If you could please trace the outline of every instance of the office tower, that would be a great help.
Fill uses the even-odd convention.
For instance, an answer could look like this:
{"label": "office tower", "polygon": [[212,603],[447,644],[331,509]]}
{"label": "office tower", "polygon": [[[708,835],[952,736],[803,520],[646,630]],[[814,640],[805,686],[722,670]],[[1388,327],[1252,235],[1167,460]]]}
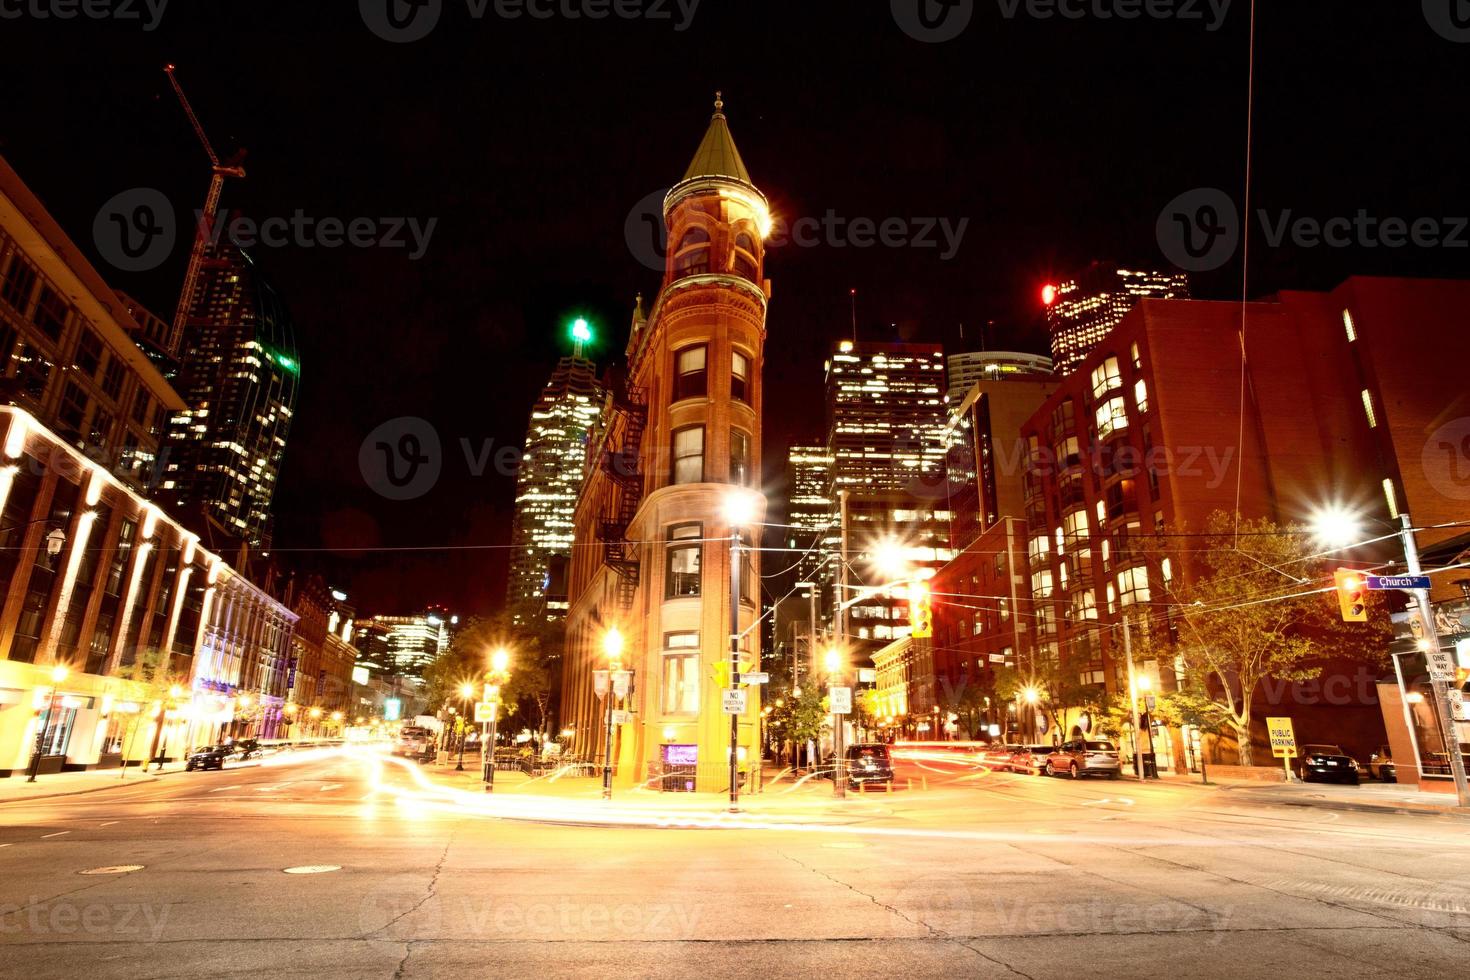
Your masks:
{"label": "office tower", "polygon": [[1188,298],[1188,278],[1184,272],[1158,272],[1123,269],[1111,264],[1094,262],[1086,270],[1055,285],[1047,284],[1042,293],[1055,370],[1058,375],[1068,375],[1141,298]]}
{"label": "office tower", "polygon": [[1023,352],[1005,351],[973,351],[948,354],[947,361],[948,402],[952,407],[976,382],[1028,377],[1048,377],[1054,374],[1052,360],[1046,356]]}

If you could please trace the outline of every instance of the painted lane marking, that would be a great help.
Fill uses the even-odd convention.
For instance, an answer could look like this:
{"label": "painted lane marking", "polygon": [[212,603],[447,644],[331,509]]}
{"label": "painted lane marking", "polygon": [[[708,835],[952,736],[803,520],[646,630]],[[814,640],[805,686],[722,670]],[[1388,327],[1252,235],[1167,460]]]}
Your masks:
{"label": "painted lane marking", "polygon": [[47,839],[62,836],[72,832],[68,830],[45,835],[42,835],[41,839]]}
{"label": "painted lane marking", "polygon": [[116,820],[105,822],[99,825],[99,828],[103,828],[120,823]]}

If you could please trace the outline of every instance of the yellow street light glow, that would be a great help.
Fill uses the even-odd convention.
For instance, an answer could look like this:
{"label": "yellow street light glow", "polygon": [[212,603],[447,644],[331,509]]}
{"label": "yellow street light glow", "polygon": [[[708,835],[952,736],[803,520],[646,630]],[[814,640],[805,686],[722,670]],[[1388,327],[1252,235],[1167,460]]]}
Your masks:
{"label": "yellow street light glow", "polygon": [[826,669],[829,674],[834,674],[838,672],[842,665],[842,660],[840,652],[835,648],[829,648],[825,654],[824,662]]}
{"label": "yellow street light glow", "polygon": [[344,714],[340,711],[334,711],[331,716],[332,720],[339,722],[343,720]]}
{"label": "yellow street light glow", "polygon": [[169,692],[171,698],[177,699],[182,696],[183,690],[179,685],[172,685]]}
{"label": "yellow street light glow", "polygon": [[64,665],[57,665],[52,668],[50,675],[51,679],[54,684],[58,684],[65,680],[69,673],[69,669]]}
{"label": "yellow street light glow", "polygon": [[877,544],[873,553],[873,564],[880,574],[889,579],[899,579],[904,577],[908,567],[903,546],[897,539],[891,537],[880,540]]}
{"label": "yellow street light glow", "polygon": [[1310,517],[1310,527],[1312,535],[1323,546],[1334,548],[1346,547],[1361,539],[1362,527],[1358,514],[1340,505],[1332,504],[1316,509]]}
{"label": "yellow street light glow", "polygon": [[468,699],[474,696],[474,686],[470,683],[462,683],[459,688],[459,693],[462,698]]}
{"label": "yellow street light glow", "polygon": [[1026,687],[1023,692],[1025,700],[1031,704],[1036,704],[1039,700],[1039,692],[1033,687]]}
{"label": "yellow street light glow", "polygon": [[498,673],[504,673],[508,667],[509,661],[509,652],[503,647],[499,647],[492,652],[491,659],[491,666],[492,670]]}
{"label": "yellow street light glow", "polygon": [[738,202],[750,209],[753,213],[758,230],[762,239],[769,237],[773,226],[773,220],[767,204],[754,196],[736,189],[721,188],[719,193],[722,198]]}
{"label": "yellow street light glow", "polygon": [[311,708],[309,713],[312,718],[319,718],[322,714],[322,710],[318,707]]}
{"label": "yellow street light glow", "polygon": [[622,635],[616,627],[609,629],[603,639],[603,650],[609,660],[618,660],[622,652],[624,643]]}
{"label": "yellow street light glow", "polygon": [[1151,690],[1151,678],[1147,675],[1140,675],[1137,680],[1137,682],[1139,689],[1145,692]]}
{"label": "yellow street light glow", "polygon": [[726,497],[724,503],[724,513],[727,520],[732,527],[737,527],[747,525],[753,522],[757,515],[756,501],[754,493],[742,491],[732,491]]}
{"label": "yellow street light glow", "polygon": [[247,708],[252,704],[252,699],[250,695],[241,693],[237,698],[237,705],[241,708]]}

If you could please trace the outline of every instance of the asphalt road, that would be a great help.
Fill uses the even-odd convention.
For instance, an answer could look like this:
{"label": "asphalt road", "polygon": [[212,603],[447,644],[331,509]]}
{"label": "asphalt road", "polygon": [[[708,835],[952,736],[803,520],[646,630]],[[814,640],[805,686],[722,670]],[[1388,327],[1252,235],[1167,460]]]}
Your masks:
{"label": "asphalt road", "polygon": [[[940,764],[900,775],[925,775],[930,789],[834,803],[810,800],[797,821],[774,829],[676,829],[581,827],[502,819],[422,801],[404,771],[388,767],[375,787],[371,761],[336,757],[278,766],[177,775],[123,789],[0,806],[0,973],[15,978],[139,977],[726,976],[1166,977],[1447,976],[1462,970],[1470,951],[1470,888],[1464,885],[1470,824],[1452,818],[1320,811],[1257,804],[1181,787],[960,773]],[[318,874],[284,871],[326,865]]]}

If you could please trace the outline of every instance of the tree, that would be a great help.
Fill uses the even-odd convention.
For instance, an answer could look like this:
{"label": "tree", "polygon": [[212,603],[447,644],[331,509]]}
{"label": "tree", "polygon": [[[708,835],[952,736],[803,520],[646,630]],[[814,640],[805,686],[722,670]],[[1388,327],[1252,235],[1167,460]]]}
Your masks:
{"label": "tree", "polygon": [[140,651],[133,662],[119,667],[116,671],[116,676],[135,685],[141,692],[143,710],[133,715],[128,724],[128,730],[124,735],[124,770],[126,766],[126,755],[133,745],[133,739],[142,728],[146,719],[154,718],[154,704],[158,705],[154,745],[150,750],[150,761],[158,754],[169,702],[174,689],[187,690],[189,683],[188,677],[173,670],[172,658],[164,651],[150,648]]}
{"label": "tree", "polygon": [[1199,573],[1181,587],[1183,631],[1177,648],[1196,691],[1213,706],[1237,738],[1240,765],[1252,765],[1251,730],[1253,697],[1264,679],[1302,682],[1320,676],[1324,659],[1335,655],[1369,660],[1382,659],[1390,633],[1387,610],[1378,602],[1367,624],[1341,623],[1328,568],[1301,527],[1280,527],[1268,519],[1240,520],[1217,510],[1208,521],[1202,554],[1194,565]]}
{"label": "tree", "polygon": [[939,700],[941,711],[946,718],[951,712],[957,716],[955,723],[965,731],[967,738],[974,739],[986,728],[994,684],[994,675],[987,671],[982,673],[979,680],[968,680],[952,686],[946,679],[942,682]]}

